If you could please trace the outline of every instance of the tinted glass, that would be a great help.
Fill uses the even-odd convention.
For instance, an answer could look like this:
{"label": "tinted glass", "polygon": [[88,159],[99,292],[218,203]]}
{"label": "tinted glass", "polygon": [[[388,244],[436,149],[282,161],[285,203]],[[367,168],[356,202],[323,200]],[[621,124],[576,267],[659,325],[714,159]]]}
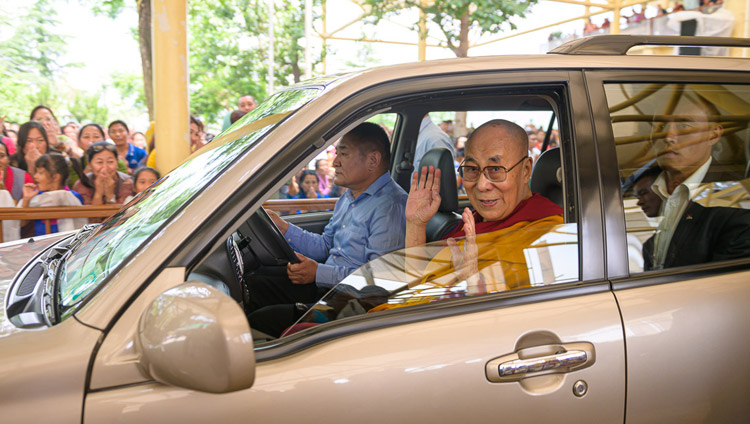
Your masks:
{"label": "tinted glass", "polygon": [[[577,222],[568,221],[560,214],[537,219],[523,220],[512,225],[501,225],[472,239],[461,236],[395,251],[372,260],[344,279],[307,312],[299,321],[287,331],[287,335],[318,325],[350,317],[471,297],[490,296],[494,294],[579,281],[579,231]],[[540,155],[541,143],[537,143],[539,137],[544,140],[544,133],[531,124],[533,120],[538,125],[550,125],[551,113],[543,111],[536,112],[509,110],[468,112],[467,123],[476,127],[489,120],[498,118],[511,119],[517,124],[526,128],[529,135],[529,154],[534,160],[531,187],[535,187],[534,178],[550,182],[542,185],[552,190],[541,194],[559,204],[564,203],[563,192],[561,148],[554,148]],[[445,132],[445,122],[452,116],[438,116],[439,128]],[[474,191],[476,184],[463,187],[464,181],[458,177],[456,183],[459,187]],[[463,160],[465,140],[460,140],[458,158]],[[555,129],[554,146],[559,147],[562,142]],[[477,194],[469,192],[469,201]],[[515,163],[508,162],[509,169]]]}
{"label": "tinted glass", "polygon": [[640,83],[613,83],[605,85],[615,140],[628,236],[628,252],[631,273],[748,257],[750,253],[750,197],[748,193],[748,161],[750,157],[748,124],[750,105],[750,85]]}

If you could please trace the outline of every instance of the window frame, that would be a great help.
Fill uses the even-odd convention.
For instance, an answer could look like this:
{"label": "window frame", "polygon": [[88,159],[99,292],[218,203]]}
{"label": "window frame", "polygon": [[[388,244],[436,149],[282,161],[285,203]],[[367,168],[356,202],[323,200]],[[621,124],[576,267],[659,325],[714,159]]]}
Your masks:
{"label": "window frame", "polygon": [[587,70],[584,75],[590,97],[597,139],[598,159],[601,164],[602,192],[602,200],[605,213],[605,238],[607,257],[606,276],[613,281],[614,289],[624,289],[655,284],[660,284],[750,269],[750,258],[680,267],[630,274],[627,249],[627,234],[623,198],[620,187],[620,179],[614,137],[604,85],[612,83],[660,83],[713,84],[737,84],[750,85],[750,72],[718,71],[674,70],[657,69],[659,70]]}

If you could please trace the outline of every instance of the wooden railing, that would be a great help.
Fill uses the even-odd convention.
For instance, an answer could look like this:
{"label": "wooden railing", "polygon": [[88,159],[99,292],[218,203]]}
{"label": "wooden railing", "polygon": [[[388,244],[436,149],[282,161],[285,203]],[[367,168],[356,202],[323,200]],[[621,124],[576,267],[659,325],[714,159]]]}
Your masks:
{"label": "wooden railing", "polygon": [[[108,218],[120,209],[123,205],[101,205],[99,206],[53,207],[8,208],[0,208],[0,222],[7,220],[44,220],[47,234],[51,231],[50,219],[79,218],[90,218],[97,219]],[[272,210],[283,215],[294,214],[298,212],[325,211],[333,210],[338,198],[325,198],[321,199],[312,199],[268,200],[262,205],[268,210]],[[0,224],[0,243],[4,241],[2,226]],[[465,195],[459,196],[459,200],[466,199]]]}
{"label": "wooden railing", "polygon": [[[60,207],[0,208],[0,222],[6,220],[44,220],[47,234],[51,232],[51,224],[49,220],[71,218],[87,218],[100,219],[110,217],[123,206],[115,205]],[[298,211],[306,212],[313,211],[324,211],[334,209],[337,198],[329,199],[302,199],[280,200],[270,200],[264,203],[265,208],[283,214],[294,214]],[[0,224],[0,242],[4,242],[2,226]]]}

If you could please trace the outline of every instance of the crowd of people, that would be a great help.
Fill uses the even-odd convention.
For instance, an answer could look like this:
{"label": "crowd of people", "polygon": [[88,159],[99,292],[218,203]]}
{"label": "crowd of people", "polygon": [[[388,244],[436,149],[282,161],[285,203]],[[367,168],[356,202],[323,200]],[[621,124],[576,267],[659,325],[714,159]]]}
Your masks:
{"label": "crowd of people", "polygon": [[[72,120],[61,126],[52,109],[40,104],[31,111],[28,122],[21,124],[0,120],[2,135],[0,142],[0,207],[20,207],[101,205],[126,203],[160,178],[160,174],[155,168],[154,139],[139,131],[132,131],[124,120],[113,120],[106,127],[94,122],[82,125]],[[48,226],[41,220],[3,221],[3,241],[7,241],[77,228],[84,224],[86,219],[51,219]],[[201,121],[191,115],[191,151],[199,148],[207,142]]]}
{"label": "crowd of people", "polygon": [[[656,6],[656,16],[659,17],[688,10],[700,11],[709,14],[711,9],[719,7],[724,4],[723,0],[686,0],[683,2],[674,2],[672,7],[665,7],[660,4]],[[630,14],[623,14],[620,19],[620,23],[627,26],[637,24],[647,20],[646,9],[640,5],[634,5]],[[605,18],[600,25],[593,23],[589,17],[584,22],[583,35],[585,36],[608,32],[612,24],[609,18]],[[558,39],[565,39],[576,36],[574,34],[564,35],[559,32],[549,34],[549,40]]]}
{"label": "crowd of people", "polygon": [[[15,207],[66,206],[121,204],[128,202],[160,178],[160,173],[156,170],[155,145],[152,126],[146,133],[130,128],[124,120],[113,120],[106,126],[93,122],[82,124],[71,119],[62,126],[50,106],[38,105],[30,112],[28,121],[24,123],[6,122],[4,117],[0,119],[0,207]],[[72,219],[51,219],[46,223],[41,220],[2,220],[2,242],[77,228],[86,223],[87,219]],[[195,151],[213,139],[212,135],[206,133],[202,120],[190,115],[190,150]],[[257,104],[252,95],[242,95],[238,102],[238,109],[226,114],[224,129],[255,108]],[[331,191],[326,184],[326,195]],[[310,190],[304,191],[312,195]]]}

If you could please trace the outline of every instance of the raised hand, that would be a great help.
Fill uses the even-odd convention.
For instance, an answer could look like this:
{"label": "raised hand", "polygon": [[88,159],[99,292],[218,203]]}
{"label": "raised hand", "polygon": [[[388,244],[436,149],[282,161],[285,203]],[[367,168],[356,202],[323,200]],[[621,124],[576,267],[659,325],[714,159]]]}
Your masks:
{"label": "raised hand", "polygon": [[33,183],[27,183],[23,185],[22,194],[22,207],[28,207],[31,199],[39,193],[37,184]]}
{"label": "raised hand", "polygon": [[29,167],[33,167],[35,170],[35,163],[38,158],[42,156],[42,155],[37,148],[33,143],[26,143],[24,151],[24,158],[26,162]]}
{"label": "raised hand", "polygon": [[115,193],[116,183],[115,179],[117,174],[111,174],[103,179],[103,192],[106,198],[107,199],[111,199],[115,197]]}
{"label": "raised hand", "polygon": [[456,241],[452,238],[448,239],[447,243],[451,253],[454,270],[458,279],[469,281],[468,290],[471,295],[482,294],[486,291],[483,285],[479,274],[478,263],[478,247],[476,241],[476,230],[474,218],[470,210],[466,207],[462,215],[464,225],[465,239],[463,253],[460,249]]}
{"label": "raised hand", "polygon": [[412,224],[423,227],[427,225],[427,223],[437,212],[441,202],[441,198],[439,194],[441,170],[430,166],[429,168],[423,167],[421,171],[421,178],[418,179],[419,172],[414,172],[412,179],[411,186],[406,205],[405,214],[407,224]]}

